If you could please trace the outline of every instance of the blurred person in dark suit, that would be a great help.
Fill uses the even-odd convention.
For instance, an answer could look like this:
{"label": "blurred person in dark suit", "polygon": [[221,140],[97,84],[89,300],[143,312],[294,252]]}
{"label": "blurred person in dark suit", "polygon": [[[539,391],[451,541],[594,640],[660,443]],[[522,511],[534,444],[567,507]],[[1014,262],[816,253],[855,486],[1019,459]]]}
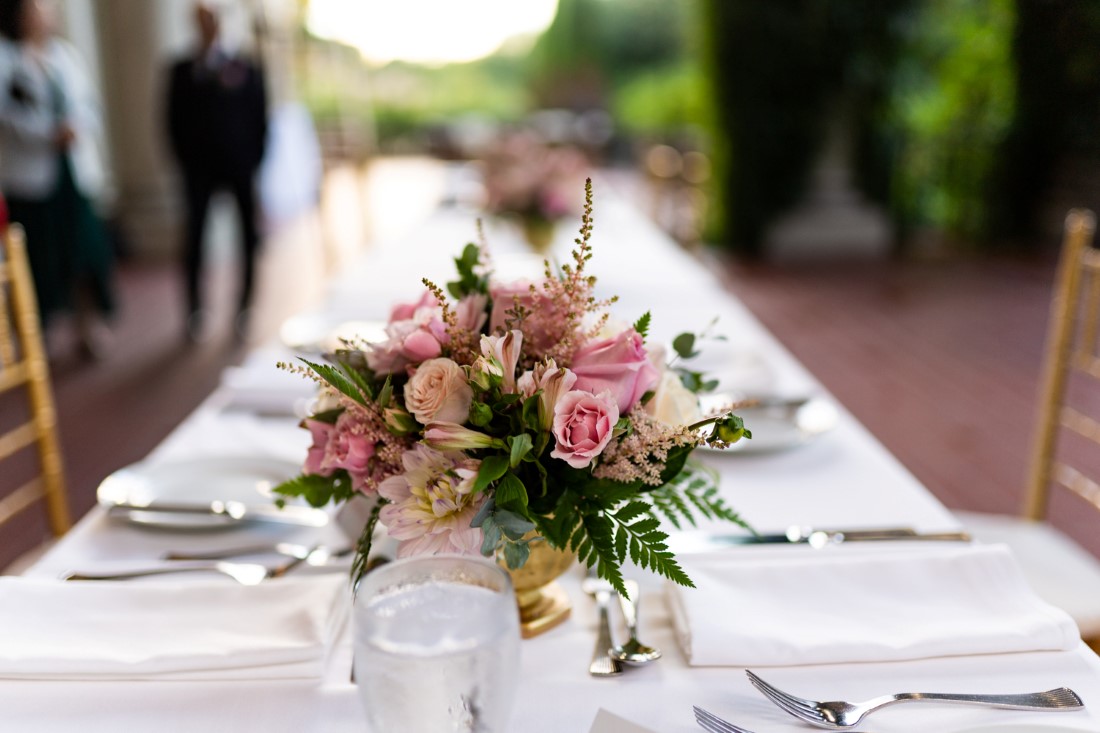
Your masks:
{"label": "blurred person in dark suit", "polygon": [[10,219],[23,225],[27,235],[28,255],[43,325],[48,327],[57,313],[72,312],[75,316],[78,349],[84,357],[98,357],[105,347],[106,329],[100,317],[112,312],[114,303],[111,281],[113,255],[106,231],[91,201],[102,192],[106,173],[96,136],[101,127],[99,101],[85,64],[70,44],[55,35],[55,8],[50,0],[0,0],[0,188],[7,200]]}
{"label": "blurred person in dark suit", "polygon": [[260,242],[254,178],[263,158],[267,128],[267,106],[264,76],[257,65],[228,51],[220,41],[220,22],[214,6],[199,2],[194,9],[199,44],[194,54],[173,64],[170,73],[167,108],[168,135],[182,174],[183,191],[187,208],[183,253],[188,316],[187,335],[190,340],[201,340],[206,328],[200,285],[203,255],[202,238],[211,196],[218,190],[228,190],[235,199],[241,223],[243,252],[242,274],[235,327],[238,339],[244,336],[252,296],[256,257]]}

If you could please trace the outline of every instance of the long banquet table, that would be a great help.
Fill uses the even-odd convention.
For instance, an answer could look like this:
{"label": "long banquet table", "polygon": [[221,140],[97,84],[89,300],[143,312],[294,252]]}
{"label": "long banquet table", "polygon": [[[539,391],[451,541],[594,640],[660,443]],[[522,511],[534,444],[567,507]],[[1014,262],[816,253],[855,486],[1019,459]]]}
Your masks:
{"label": "long banquet table", "polygon": [[[522,675],[510,730],[537,733],[587,732],[600,707],[658,732],[695,731],[691,705],[700,705],[758,733],[810,730],[774,707],[751,687],[740,668],[690,668],[677,646],[660,580],[642,576],[641,636],[666,651],[663,661],[612,679],[593,679],[586,672],[594,641],[595,609],[580,589],[581,572],[577,568],[562,579],[575,607],[567,623],[522,645]],[[344,638],[324,680],[157,681],[117,682],[0,680],[0,729],[18,731],[144,732],[205,731],[363,731],[366,727],[354,686],[348,681],[349,642]],[[805,526],[909,526],[930,532],[957,529],[957,520],[840,405],[837,428],[798,449],[768,454],[702,456],[721,473],[721,491],[759,529]],[[679,331],[702,329],[718,315],[717,331],[728,336],[723,353],[756,388],[792,395],[811,393],[832,399],[700,261],[689,255],[598,183],[593,270],[601,293],[620,295],[613,311],[626,321],[652,309],[651,342],[668,341]],[[900,706],[876,714],[868,727],[878,733],[909,731],[960,731],[992,724],[1057,725],[1100,731],[1100,660],[1082,644],[1077,650],[954,657],[901,662],[785,667],[764,675],[800,692],[831,691],[855,700],[894,691],[1031,691],[1066,685],[1080,693],[1088,710],[1055,716],[951,706]],[[474,213],[442,208],[410,236],[377,245],[333,281],[319,312],[335,317],[384,320],[393,301],[415,299],[423,275],[444,283],[461,246],[475,235]],[[216,535],[157,533],[112,522],[97,507],[26,574],[49,578],[75,568],[90,570],[149,564],[164,550],[242,544],[271,538],[272,527],[255,526]],[[243,454],[299,460],[309,440],[291,416],[280,419],[233,408],[228,385],[211,395],[147,460]],[[263,381],[286,352],[273,343],[254,352],[234,373],[234,382]],[[504,227],[489,227],[490,245],[500,269],[523,270],[522,244]],[[331,527],[279,535],[292,540],[339,542]],[[805,599],[810,604],[837,603],[831,588]],[[555,256],[569,252],[570,236],[556,243]],[[140,622],[122,615],[119,624]]]}

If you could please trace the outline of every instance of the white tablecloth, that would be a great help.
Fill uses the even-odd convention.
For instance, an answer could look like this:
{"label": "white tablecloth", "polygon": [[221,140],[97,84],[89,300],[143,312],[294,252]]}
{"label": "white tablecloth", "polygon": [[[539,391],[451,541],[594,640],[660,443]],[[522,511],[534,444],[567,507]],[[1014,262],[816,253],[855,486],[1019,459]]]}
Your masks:
{"label": "white tablecloth", "polygon": [[[579,590],[580,572],[575,570],[562,580],[575,606],[570,622],[522,646],[523,677],[510,730],[537,733],[586,732],[600,707],[661,732],[696,731],[690,706],[697,704],[759,733],[807,730],[763,698],[736,668],[688,668],[677,646],[660,581],[642,577],[641,637],[665,650],[663,661],[613,679],[592,679],[586,672],[595,637],[594,605]],[[196,683],[0,682],[0,728],[5,730],[103,733],[210,731],[365,731],[356,690],[347,680],[347,646],[323,683],[290,681]],[[792,524],[841,527],[904,525],[927,531],[957,529],[956,520],[843,408],[836,429],[799,449],[765,455],[706,455],[705,460],[719,469],[728,501],[761,530],[780,529]],[[913,731],[947,733],[990,724],[1053,724],[1100,731],[1100,660],[1082,645],[1077,651],[1005,654],[901,662],[777,668],[765,675],[771,682],[806,694],[857,699],[897,691],[1022,692],[1067,685],[1080,693],[1089,711],[1069,714],[1012,713],[954,706],[900,706],[875,714],[870,728],[878,733]],[[651,340],[668,340],[680,330],[700,330],[716,316],[734,351],[766,358],[777,392],[828,394],[701,265],[597,183],[595,256],[591,263],[602,294],[620,294],[615,315],[628,322],[653,309]],[[379,245],[332,284],[324,311],[356,318],[385,318],[393,300],[415,300],[422,275],[444,282],[451,276],[451,259],[475,234],[474,215],[442,209],[410,238]],[[211,536],[154,533],[109,522],[95,509],[29,572],[45,578],[76,567],[87,570],[157,557],[163,550],[241,544],[276,536],[276,527],[257,527]],[[294,427],[294,419],[218,411],[227,396],[215,392],[149,459],[240,453],[300,458],[309,436]],[[505,230],[489,227],[490,243],[501,267],[522,269],[521,247]],[[806,603],[835,604],[842,589],[823,589],[819,597],[807,596]],[[241,368],[267,368],[273,359],[267,352]],[[556,255],[567,253],[572,233],[563,232]],[[313,530],[291,532],[292,540],[314,540]],[[336,543],[335,528],[328,528],[320,539]]]}

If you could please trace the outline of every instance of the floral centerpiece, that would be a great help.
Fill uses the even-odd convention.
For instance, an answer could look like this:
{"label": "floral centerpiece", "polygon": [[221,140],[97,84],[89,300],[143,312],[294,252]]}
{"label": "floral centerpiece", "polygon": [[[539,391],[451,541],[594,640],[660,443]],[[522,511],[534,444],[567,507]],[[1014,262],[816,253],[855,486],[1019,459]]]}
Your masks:
{"label": "floral centerpiece", "polygon": [[527,242],[537,251],[545,251],[552,243],[556,221],[579,214],[573,193],[579,189],[588,168],[586,157],[578,148],[568,145],[549,145],[533,131],[523,130],[504,135],[484,154],[483,173],[486,195],[486,209],[496,216],[517,221]]}
{"label": "floral centerpiece", "polygon": [[[419,301],[393,308],[384,343],[346,342],[330,364],[279,365],[315,379],[322,388],[316,411],[302,423],[313,435],[302,475],[276,487],[280,495],[302,497],[315,506],[346,501],[360,493],[377,498],[360,540],[353,574],[362,574],[377,521],[399,542],[398,555],[466,553],[500,557],[512,570],[521,567],[538,540],[573,554],[624,593],[620,567],[627,559],[683,585],[692,584],[667,547],[662,518],[678,527],[698,514],[744,524],[719,496],[712,475],[685,464],[690,452],[703,443],[720,448],[750,435],[733,411],[700,417],[695,390],[704,385],[699,374],[665,365],[661,350],[645,344],[650,316],[644,313],[630,328],[612,328],[607,310],[614,300],[600,301],[593,294],[595,278],[585,272],[591,256],[592,192],[589,180],[581,229],[572,261],[555,272],[547,262],[542,282],[494,282],[485,246],[468,245],[456,261],[458,278],[444,290],[428,280]],[[694,338],[688,333],[674,340],[675,359],[693,356]]]}

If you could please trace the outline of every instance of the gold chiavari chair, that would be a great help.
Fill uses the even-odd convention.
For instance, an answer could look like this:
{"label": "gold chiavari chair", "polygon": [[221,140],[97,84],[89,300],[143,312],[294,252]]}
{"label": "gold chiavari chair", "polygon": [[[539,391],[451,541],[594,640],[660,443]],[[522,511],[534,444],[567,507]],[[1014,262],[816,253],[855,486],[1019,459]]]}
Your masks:
{"label": "gold chiavari chair", "polygon": [[14,397],[17,391],[23,390],[30,418],[14,426],[0,423],[0,477],[14,475],[3,466],[13,463],[23,451],[37,447],[37,470],[28,481],[22,482],[0,498],[0,529],[19,520],[23,513],[39,502],[44,502],[50,528],[56,537],[64,534],[71,524],[56,425],[56,415],[40,328],[36,297],[28,263],[25,236],[20,225],[12,224],[4,231],[0,244],[0,400]]}
{"label": "gold chiavari chair", "polygon": [[960,517],[978,539],[1006,543],[1013,549],[1036,593],[1073,616],[1085,640],[1100,652],[1100,561],[1046,522],[1053,487],[1069,491],[1080,511],[1095,513],[1094,526],[1100,531],[1100,483],[1087,475],[1090,469],[1100,479],[1100,421],[1087,413],[1100,414],[1100,347],[1096,344],[1100,322],[1100,251],[1091,247],[1097,221],[1089,210],[1073,210],[1067,215],[1062,249],[1053,293],[1040,386],[1036,434],[1022,518],[961,513]]}

